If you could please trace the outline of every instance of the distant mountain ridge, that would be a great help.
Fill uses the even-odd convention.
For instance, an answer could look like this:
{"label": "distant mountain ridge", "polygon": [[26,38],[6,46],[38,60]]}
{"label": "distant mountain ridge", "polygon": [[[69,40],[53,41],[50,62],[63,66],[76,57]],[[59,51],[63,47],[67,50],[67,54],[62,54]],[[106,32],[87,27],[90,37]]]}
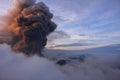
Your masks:
{"label": "distant mountain ridge", "polygon": [[94,48],[82,50],[60,50],[46,49],[45,51],[45,55],[49,56],[50,57],[61,57],[74,56],[84,54],[120,54],[120,44],[116,44],[112,45],[101,47]]}

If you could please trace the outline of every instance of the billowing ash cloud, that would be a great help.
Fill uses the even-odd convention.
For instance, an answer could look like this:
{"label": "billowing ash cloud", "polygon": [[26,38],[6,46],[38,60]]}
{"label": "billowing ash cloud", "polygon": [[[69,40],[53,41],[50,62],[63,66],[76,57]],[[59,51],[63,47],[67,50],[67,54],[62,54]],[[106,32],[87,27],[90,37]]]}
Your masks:
{"label": "billowing ash cloud", "polygon": [[41,52],[44,48],[47,42],[47,35],[54,31],[55,30],[57,25],[53,22],[51,20],[54,14],[50,13],[49,9],[43,2],[35,3],[37,1],[33,0],[14,0],[14,7],[13,9],[9,11],[8,15],[6,16],[2,19],[5,23],[6,27],[7,25],[8,30],[10,33],[12,37],[12,39],[9,43],[14,51],[18,52],[22,52],[26,54],[27,55],[39,54],[40,56],[44,56],[41,53]]}

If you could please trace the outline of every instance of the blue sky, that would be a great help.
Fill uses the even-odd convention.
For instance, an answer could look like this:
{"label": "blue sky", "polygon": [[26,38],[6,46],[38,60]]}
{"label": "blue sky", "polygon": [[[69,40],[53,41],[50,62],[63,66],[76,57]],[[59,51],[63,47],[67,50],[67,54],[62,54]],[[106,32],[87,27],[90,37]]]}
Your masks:
{"label": "blue sky", "polygon": [[[101,46],[115,44],[119,44],[120,42],[120,4],[120,0],[36,0],[39,1],[37,2],[42,1],[49,6],[50,9],[54,15],[53,21],[55,21],[58,26],[57,30],[52,34],[49,37],[49,39],[47,47],[49,48],[60,49],[84,49],[88,48]],[[0,4],[0,9],[1,11],[0,15],[5,15],[8,9],[12,8],[12,4],[13,0],[2,0]],[[70,46],[67,46],[68,45]]]}

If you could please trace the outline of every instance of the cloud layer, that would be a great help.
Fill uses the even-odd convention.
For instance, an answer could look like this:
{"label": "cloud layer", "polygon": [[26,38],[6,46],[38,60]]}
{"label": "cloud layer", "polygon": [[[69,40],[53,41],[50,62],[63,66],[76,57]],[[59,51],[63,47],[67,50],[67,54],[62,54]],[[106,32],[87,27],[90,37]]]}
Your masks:
{"label": "cloud layer", "polygon": [[16,54],[10,50],[10,48],[8,45],[4,44],[5,45],[0,45],[0,80],[119,80],[120,78],[120,62],[119,64],[120,58],[119,60],[120,54],[101,54],[103,55],[98,54],[86,55],[85,59],[83,62],[79,62],[78,60],[70,62],[67,64],[63,66],[56,65],[54,61],[52,60],[47,59],[43,58],[40,58],[36,56],[30,57],[28,58],[26,57],[22,54]]}
{"label": "cloud layer", "polygon": [[38,57],[36,56],[28,58],[26,57],[22,54],[15,54],[11,51],[9,46],[7,45],[0,45],[0,80],[70,80],[68,79],[67,79],[66,75],[65,75],[59,70],[57,68],[53,62],[47,59]]}

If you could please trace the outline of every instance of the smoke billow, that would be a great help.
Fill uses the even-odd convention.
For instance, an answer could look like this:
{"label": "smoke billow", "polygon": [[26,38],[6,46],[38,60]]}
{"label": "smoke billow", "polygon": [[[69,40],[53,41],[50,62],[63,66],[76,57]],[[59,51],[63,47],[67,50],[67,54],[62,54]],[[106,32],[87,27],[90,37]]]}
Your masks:
{"label": "smoke billow", "polygon": [[51,14],[48,7],[42,2],[35,3],[37,2],[34,0],[14,0],[14,8],[7,13],[9,14],[2,19],[7,27],[9,32],[12,37],[12,39],[8,42],[11,46],[13,51],[18,52],[22,52],[26,54],[27,55],[40,54],[38,55],[43,56],[41,52],[44,48],[47,43],[47,35],[54,31],[56,29],[57,25],[53,22],[51,20],[53,16],[52,12]]}

